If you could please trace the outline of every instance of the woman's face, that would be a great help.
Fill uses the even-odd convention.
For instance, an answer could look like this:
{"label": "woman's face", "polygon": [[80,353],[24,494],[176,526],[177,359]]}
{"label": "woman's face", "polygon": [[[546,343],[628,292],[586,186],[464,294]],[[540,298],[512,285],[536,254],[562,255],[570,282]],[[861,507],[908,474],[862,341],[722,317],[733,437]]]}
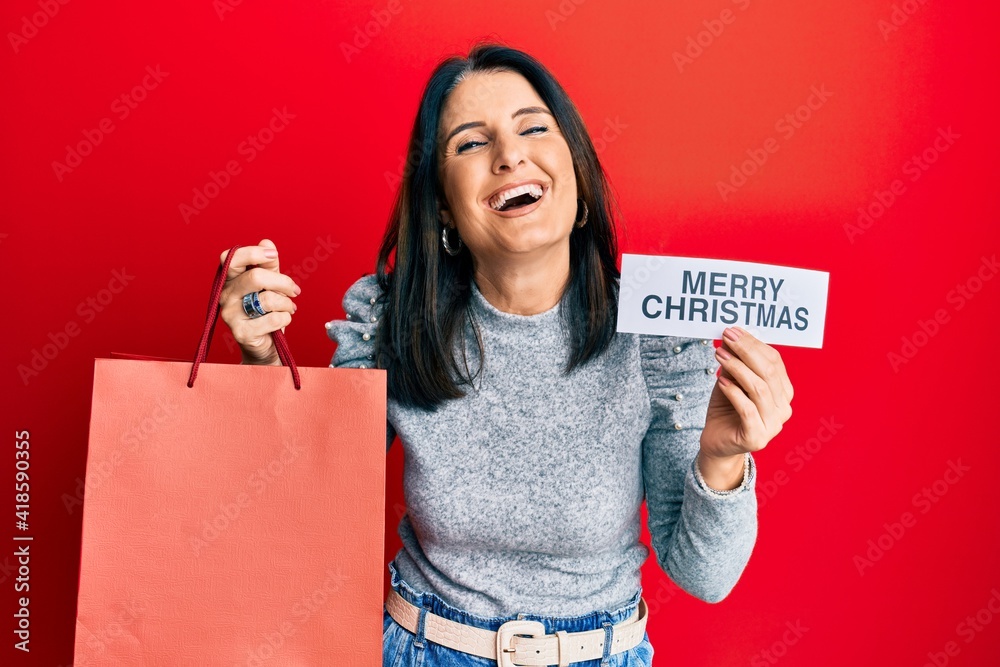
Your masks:
{"label": "woman's face", "polygon": [[[476,262],[505,261],[528,254],[543,255],[568,242],[577,212],[577,185],[569,147],[553,116],[527,80],[519,74],[505,71],[487,74],[478,73],[461,82],[452,93],[442,113],[438,135],[440,175],[446,200],[440,203],[444,223],[454,227]],[[510,185],[525,186],[512,190]]]}

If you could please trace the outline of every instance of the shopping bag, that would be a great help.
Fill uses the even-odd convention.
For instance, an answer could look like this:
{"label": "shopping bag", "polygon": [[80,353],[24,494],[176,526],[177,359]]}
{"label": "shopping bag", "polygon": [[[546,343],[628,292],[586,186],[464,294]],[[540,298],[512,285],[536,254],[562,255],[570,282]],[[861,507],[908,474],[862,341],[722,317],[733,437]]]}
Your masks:
{"label": "shopping bag", "polygon": [[236,246],[231,249],[213,284],[206,322],[193,362],[143,360],[135,358],[96,359],[86,472],[74,665],[232,666],[381,666],[386,400],[383,369],[297,368],[281,331],[272,334],[283,366],[253,366],[204,363],[219,310],[219,296]]}

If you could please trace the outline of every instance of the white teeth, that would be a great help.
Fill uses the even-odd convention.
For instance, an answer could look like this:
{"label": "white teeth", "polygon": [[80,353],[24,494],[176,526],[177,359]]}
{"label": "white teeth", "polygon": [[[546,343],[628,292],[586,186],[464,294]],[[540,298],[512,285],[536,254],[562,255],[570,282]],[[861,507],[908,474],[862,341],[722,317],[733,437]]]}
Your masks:
{"label": "white teeth", "polygon": [[543,193],[542,187],[536,184],[531,183],[515,187],[504,191],[491,198],[490,205],[493,209],[498,210],[502,209],[506,202],[513,198],[526,193],[530,193],[537,199],[541,197]]}

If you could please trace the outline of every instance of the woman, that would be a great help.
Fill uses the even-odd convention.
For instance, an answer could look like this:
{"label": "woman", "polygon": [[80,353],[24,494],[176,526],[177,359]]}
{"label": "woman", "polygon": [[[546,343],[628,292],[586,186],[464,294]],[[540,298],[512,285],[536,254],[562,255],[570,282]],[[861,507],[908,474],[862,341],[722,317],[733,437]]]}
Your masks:
{"label": "woman", "polygon": [[[386,369],[388,389],[387,450],[397,434],[405,450],[404,487],[408,511],[398,525],[403,547],[389,566],[392,586],[384,615],[384,666],[651,665],[653,650],[646,633],[639,570],[650,551],[639,541],[640,504],[645,497],[654,552],[662,569],[685,591],[710,603],[724,599],[740,577],[756,539],[755,465],[750,452],[762,449],[790,416],[792,388],[778,352],[743,330],[727,329],[717,353],[710,341],[615,332],[619,272],[611,192],[580,116],[562,88],[543,66],[521,51],[487,44],[438,65],[425,89],[411,137],[406,170],[378,257],[377,273],[356,280],[342,300],[348,318],[327,323],[328,335],[338,343],[331,366]],[[243,350],[244,363],[279,364],[269,333],[290,323],[299,288],[281,272],[273,242],[238,249],[223,292],[222,315]]]}

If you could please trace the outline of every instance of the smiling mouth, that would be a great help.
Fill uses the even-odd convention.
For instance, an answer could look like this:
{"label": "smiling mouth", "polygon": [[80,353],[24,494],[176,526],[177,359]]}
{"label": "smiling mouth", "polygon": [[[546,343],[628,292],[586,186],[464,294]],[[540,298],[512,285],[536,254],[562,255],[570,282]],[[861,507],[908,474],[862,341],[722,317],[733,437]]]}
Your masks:
{"label": "smiling mouth", "polygon": [[545,190],[541,186],[534,183],[528,183],[505,191],[495,196],[490,198],[489,205],[495,211],[509,211],[531,205],[540,199],[545,194]]}
{"label": "smiling mouth", "polygon": [[536,196],[532,193],[529,192],[512,198],[508,200],[497,210],[504,211],[520,208],[533,203],[542,197],[540,195]]}

